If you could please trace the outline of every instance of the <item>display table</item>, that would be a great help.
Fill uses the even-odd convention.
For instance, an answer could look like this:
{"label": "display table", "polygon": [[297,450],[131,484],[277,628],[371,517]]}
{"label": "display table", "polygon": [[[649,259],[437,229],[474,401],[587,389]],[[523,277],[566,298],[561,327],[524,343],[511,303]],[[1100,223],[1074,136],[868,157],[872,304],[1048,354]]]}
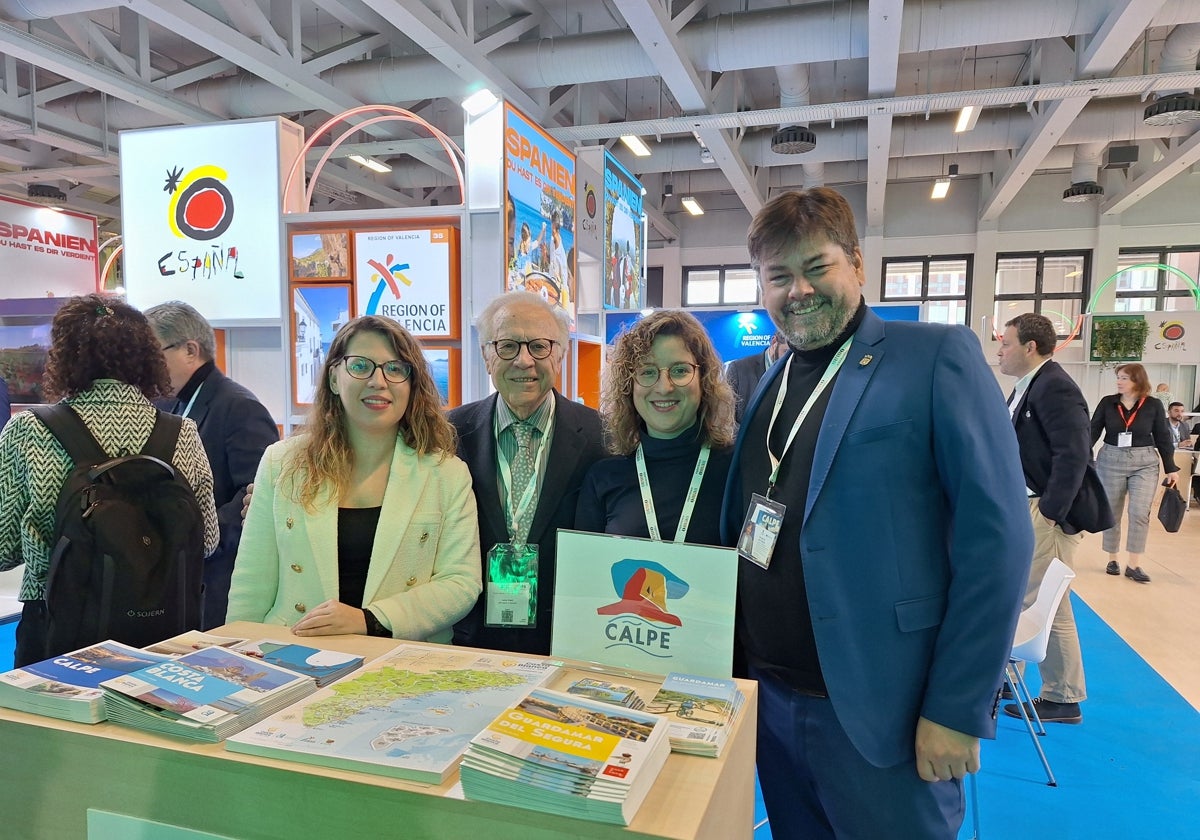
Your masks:
{"label": "display table", "polygon": [[[227,752],[222,745],[198,744],[105,723],[84,725],[0,709],[0,836],[12,840],[70,840],[87,838],[87,810],[96,809],[243,840],[295,838],[364,838],[524,840],[635,837],[728,840],[751,837],[754,805],[754,752],[757,700],[757,683],[738,681],[747,699],[720,759],[672,754],[631,826],[624,828],[445,796],[458,780],[457,772],[440,786],[429,786],[368,774],[306,765]],[[395,646],[399,641],[355,636],[297,639],[302,643],[376,657]],[[287,638],[281,627],[238,622],[211,632],[247,638]],[[562,689],[583,674],[568,665],[548,685]],[[639,681],[613,677],[638,687]]]}

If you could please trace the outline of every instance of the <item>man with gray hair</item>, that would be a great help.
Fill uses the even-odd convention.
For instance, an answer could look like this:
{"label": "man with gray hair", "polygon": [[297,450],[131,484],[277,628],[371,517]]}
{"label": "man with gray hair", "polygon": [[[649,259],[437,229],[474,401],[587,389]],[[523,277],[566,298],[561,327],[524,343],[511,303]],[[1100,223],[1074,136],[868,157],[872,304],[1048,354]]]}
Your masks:
{"label": "man with gray hair", "polygon": [[252,392],[225,376],[215,365],[215,333],[205,318],[187,302],[171,301],[148,308],[145,313],[162,346],[176,401],[168,410],[195,421],[212,469],[214,494],[220,529],[220,542],[216,551],[205,560],[203,630],[224,624],[231,576],[242,530],[242,498],[253,479],[265,448],[279,439],[278,427],[270,414]]}
{"label": "man with gray hair", "polygon": [[553,389],[569,344],[568,314],[531,292],[514,292],[495,297],[476,319],[483,358],[497,393],[449,412],[449,418],[458,431],[458,454],[470,467],[479,515],[484,590],[474,609],[455,625],[455,644],[546,655],[550,649],[557,529],[574,527],[575,510],[583,478],[591,464],[605,456],[598,412],[567,399]]}

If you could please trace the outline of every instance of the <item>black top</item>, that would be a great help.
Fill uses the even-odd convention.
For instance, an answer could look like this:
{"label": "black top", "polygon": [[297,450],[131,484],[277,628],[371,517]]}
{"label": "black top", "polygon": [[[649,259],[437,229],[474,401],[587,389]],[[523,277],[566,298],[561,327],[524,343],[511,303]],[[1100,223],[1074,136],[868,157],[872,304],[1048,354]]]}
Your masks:
{"label": "black top", "polygon": [[364,606],[365,587],[375,535],[382,507],[364,508],[338,508],[338,538],[339,601],[348,605],[358,607]]}
{"label": "black top", "polygon": [[1093,444],[1103,435],[1104,443],[1114,447],[1118,445],[1118,435],[1126,430],[1126,421],[1132,414],[1133,420],[1128,429],[1132,434],[1132,447],[1155,447],[1159,451],[1166,473],[1180,470],[1174,459],[1175,446],[1167,423],[1166,411],[1161,401],[1149,395],[1144,398],[1139,409],[1135,402],[1134,409],[1126,410],[1120,402],[1120,394],[1113,394],[1100,398],[1091,421],[1091,437]]}
{"label": "black top", "polygon": [[[749,665],[770,672],[800,691],[824,695],[825,687],[812,626],[799,547],[801,526],[807,499],[813,459],[820,428],[836,381],[836,377],[813,405],[783,461],[771,498],[787,507],[768,570],[746,560],[740,560],[738,594],[738,635]],[[771,435],[770,446],[777,458],[782,452],[793,423],[840,346],[861,325],[866,309],[862,301],[847,329],[825,347],[809,351],[794,350],[788,378],[788,390]],[[779,375],[764,394],[754,414],[745,418],[747,426],[741,452],[741,510],[748,510],[752,493],[765,494],[771,467],[765,445],[770,418],[783,376]]]}
{"label": "black top", "polygon": [[177,402],[171,413],[181,414],[197,391],[201,386],[215,367],[215,361],[209,360],[196,369],[189,379],[176,395]]}
{"label": "black top", "polygon": [[[583,481],[574,526],[579,530],[646,538],[649,534],[637,479],[635,455],[608,457],[593,464]],[[697,423],[674,439],[658,439],[643,434],[641,439],[661,538],[667,541],[674,539],[687,492],[701,447]],[[712,449],[686,537],[686,542],[720,546],[720,517],[723,493],[732,458],[732,447]]]}

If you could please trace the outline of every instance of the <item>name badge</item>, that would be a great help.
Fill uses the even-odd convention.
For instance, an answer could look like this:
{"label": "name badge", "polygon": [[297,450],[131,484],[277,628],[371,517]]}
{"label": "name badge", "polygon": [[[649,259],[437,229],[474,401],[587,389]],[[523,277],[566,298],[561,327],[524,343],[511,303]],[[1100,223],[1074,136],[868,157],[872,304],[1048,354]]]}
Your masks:
{"label": "name badge", "polygon": [[786,510],[786,506],[765,496],[755,493],[752,497],[751,504],[742,526],[738,543],[739,556],[752,562],[764,569],[768,569]]}
{"label": "name badge", "polygon": [[485,587],[485,625],[490,627],[535,628],[537,623],[537,606],[538,548],[537,544],[511,543],[499,543],[490,548],[487,557]]}
{"label": "name badge", "polygon": [[1133,437],[1132,432],[1119,432],[1118,437],[1117,446],[1123,448],[1127,448],[1132,446],[1132,441]]}

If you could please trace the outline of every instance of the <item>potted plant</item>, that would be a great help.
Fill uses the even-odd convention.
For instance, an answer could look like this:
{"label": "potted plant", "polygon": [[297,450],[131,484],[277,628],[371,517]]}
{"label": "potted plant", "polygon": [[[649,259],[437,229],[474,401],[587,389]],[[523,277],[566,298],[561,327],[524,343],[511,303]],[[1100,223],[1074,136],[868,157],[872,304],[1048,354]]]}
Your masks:
{"label": "potted plant", "polygon": [[1105,315],[1092,317],[1090,357],[1092,361],[1099,361],[1104,368],[1115,363],[1129,361],[1140,361],[1150,326],[1143,315]]}

